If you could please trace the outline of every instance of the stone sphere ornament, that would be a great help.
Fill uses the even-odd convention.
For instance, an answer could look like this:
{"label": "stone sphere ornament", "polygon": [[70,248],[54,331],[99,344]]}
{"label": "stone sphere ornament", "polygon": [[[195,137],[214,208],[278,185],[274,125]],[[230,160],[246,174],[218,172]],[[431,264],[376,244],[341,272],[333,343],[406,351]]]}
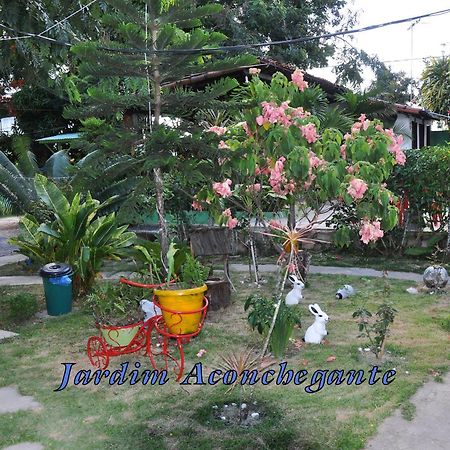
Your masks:
{"label": "stone sphere ornament", "polygon": [[423,278],[424,283],[428,288],[433,289],[442,289],[447,285],[449,276],[445,268],[441,266],[430,266],[424,271]]}

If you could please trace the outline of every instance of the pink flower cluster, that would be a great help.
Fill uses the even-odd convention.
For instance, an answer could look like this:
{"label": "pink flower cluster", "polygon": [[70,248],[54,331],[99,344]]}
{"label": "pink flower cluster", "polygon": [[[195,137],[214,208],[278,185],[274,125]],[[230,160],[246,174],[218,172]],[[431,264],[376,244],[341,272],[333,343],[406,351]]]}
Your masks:
{"label": "pink flower cluster", "polygon": [[351,197],[355,200],[362,199],[364,195],[364,194],[367,190],[368,186],[366,182],[360,179],[356,178],[355,178],[350,181],[350,184],[347,190],[347,191]]}
{"label": "pink flower cluster", "polygon": [[318,138],[317,131],[315,126],[312,122],[308,124],[300,127],[302,134],[302,135],[307,141],[309,144],[316,142]]}
{"label": "pink flower cluster", "polygon": [[390,139],[392,143],[388,150],[395,155],[396,163],[400,165],[404,165],[406,161],[406,156],[402,150],[401,147],[403,143],[403,135],[395,135],[392,129],[383,130],[385,135]]}
{"label": "pink flower cluster", "polygon": [[221,140],[218,145],[218,148],[221,149],[229,149],[230,147],[222,140]]}
{"label": "pink flower cluster", "polygon": [[225,127],[216,126],[212,126],[206,131],[209,132],[215,133],[218,136],[220,136],[224,134],[227,130],[227,128]]}
{"label": "pink flower cluster", "polygon": [[261,71],[261,69],[253,67],[249,69],[249,74],[252,75],[258,75]]}
{"label": "pink flower cluster", "polygon": [[196,200],[195,199],[192,203],[192,207],[194,210],[201,211],[203,210],[202,205]]}
{"label": "pink flower cluster", "polygon": [[252,185],[249,185],[246,190],[250,193],[256,193],[261,191],[261,185],[260,183],[256,183]]}
{"label": "pink flower cluster", "polygon": [[232,183],[231,179],[226,179],[225,181],[221,183],[219,182],[213,183],[213,189],[216,194],[222,197],[227,197],[231,196],[232,193],[230,187]]}
{"label": "pink flower cluster", "polygon": [[222,213],[224,217],[228,218],[227,223],[227,227],[230,229],[232,229],[236,227],[238,223],[238,221],[237,219],[232,217],[232,214],[230,208],[228,208]]}
{"label": "pink flower cluster", "polygon": [[273,102],[267,102],[265,101],[260,104],[263,108],[263,114],[257,117],[256,120],[257,124],[261,126],[266,123],[278,123],[287,127],[289,127],[292,123],[290,119],[290,116],[286,115],[286,111],[289,106],[289,102],[287,101],[283,102],[279,107]]}
{"label": "pink flower cluster", "polygon": [[363,243],[367,244],[371,241],[375,242],[376,241],[384,236],[384,232],[380,229],[381,224],[379,221],[375,221],[371,222],[367,219],[363,219],[359,233],[359,234]]}
{"label": "pink flower cluster", "polygon": [[302,71],[298,69],[297,69],[292,73],[291,77],[292,83],[298,87],[301,92],[302,90],[302,92],[308,87],[308,83],[304,80],[304,75]]}
{"label": "pink flower cluster", "polygon": [[284,163],[287,159],[284,157],[280,157],[275,163],[274,167],[270,169],[270,174],[269,183],[275,193],[281,195],[285,195],[291,193],[295,190],[295,184],[292,180],[288,182],[283,172],[284,170]]}
{"label": "pink flower cluster", "polygon": [[371,122],[370,121],[366,119],[366,115],[365,114],[361,114],[359,118],[359,121],[354,124],[351,129],[352,133],[358,133],[362,130],[361,129],[365,131],[369,128]]}

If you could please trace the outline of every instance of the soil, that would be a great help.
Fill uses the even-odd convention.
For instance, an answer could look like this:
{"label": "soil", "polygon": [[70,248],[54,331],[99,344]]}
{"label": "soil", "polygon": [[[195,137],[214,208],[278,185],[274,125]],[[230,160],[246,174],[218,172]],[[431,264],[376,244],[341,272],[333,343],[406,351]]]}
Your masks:
{"label": "soil", "polygon": [[259,424],[263,420],[265,415],[262,407],[256,402],[249,404],[245,403],[239,404],[234,403],[221,405],[221,406],[216,405],[212,406],[214,410],[213,415],[215,419],[228,426],[233,426],[250,427]]}

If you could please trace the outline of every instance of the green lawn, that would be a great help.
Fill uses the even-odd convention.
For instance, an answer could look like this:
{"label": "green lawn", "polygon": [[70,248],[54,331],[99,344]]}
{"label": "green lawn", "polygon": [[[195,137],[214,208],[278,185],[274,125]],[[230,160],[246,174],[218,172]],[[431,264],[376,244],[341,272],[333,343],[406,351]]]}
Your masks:
{"label": "green lawn", "polygon": [[[213,406],[239,401],[239,390],[226,394],[226,386],[181,386],[172,380],[164,386],[108,386],[70,386],[62,392],[52,392],[59,385],[63,371],[62,362],[76,362],[75,368],[90,369],[85,349],[87,337],[96,333],[91,315],[81,310],[57,319],[31,322],[14,328],[21,336],[0,344],[0,386],[17,385],[22,395],[32,395],[44,406],[41,410],[21,412],[0,416],[0,447],[26,441],[40,442],[48,449],[297,449],[361,449],[384,418],[401,406],[410,417],[415,413],[409,406],[408,399],[431,374],[444,373],[450,365],[449,334],[442,325],[449,316],[450,296],[422,294],[414,296],[404,292],[411,282],[392,281],[390,299],[399,312],[387,348],[386,360],[378,364],[382,370],[397,369],[396,380],[389,385],[328,386],[316,394],[307,394],[302,386],[260,386],[245,390],[245,401],[258,402],[264,413],[263,420],[253,427],[230,427],[215,418]],[[329,345],[305,346],[298,350],[292,345],[287,360],[290,368],[312,372],[317,369],[368,369],[376,362],[368,353],[357,351],[368,344],[357,337],[358,331],[351,315],[361,301],[372,307],[383,300],[383,282],[378,279],[320,276],[311,276],[302,304],[304,323],[303,330],[295,330],[295,338],[299,339],[312,321],[307,309],[307,303],[316,302],[329,314]],[[198,361],[196,354],[203,347],[207,352],[202,360],[206,372],[219,366],[221,353],[262,347],[262,337],[248,328],[242,302],[255,289],[235,278],[238,292],[228,310],[209,313],[204,329],[198,338],[185,346],[188,370]],[[345,283],[352,283],[360,294],[350,299],[338,301],[334,298],[335,289]],[[139,360],[144,368],[151,368],[147,357],[113,358],[109,369],[119,368],[121,362]],[[40,290],[36,286],[14,290]],[[325,362],[328,356],[336,356],[334,362]],[[263,288],[270,292],[270,282]]]}

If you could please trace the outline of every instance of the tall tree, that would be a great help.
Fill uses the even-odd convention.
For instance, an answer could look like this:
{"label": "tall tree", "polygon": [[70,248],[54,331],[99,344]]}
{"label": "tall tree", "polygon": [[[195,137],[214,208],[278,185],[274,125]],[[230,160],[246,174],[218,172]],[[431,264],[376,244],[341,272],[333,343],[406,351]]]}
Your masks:
{"label": "tall tree", "polygon": [[[229,36],[227,44],[261,43],[323,34],[329,28],[347,25],[348,21],[353,22],[353,17],[344,15],[343,10],[347,0],[312,0],[308,1],[288,0],[267,1],[263,0],[226,0],[220,2],[224,7],[218,18],[215,29],[223,32]],[[258,50],[259,54],[295,64],[303,68],[322,66],[326,65],[328,57],[333,55],[335,48],[334,41],[319,42],[315,41],[292,45],[273,46],[269,48],[262,48]],[[200,0],[198,4],[205,4],[208,0]]]}
{"label": "tall tree", "polygon": [[450,56],[444,56],[440,58],[433,58],[429,61],[424,70],[421,77],[423,83],[421,89],[421,99],[424,106],[431,111],[448,116],[450,115]]}
{"label": "tall tree", "polygon": [[[168,236],[165,218],[164,173],[175,170],[183,163],[190,167],[190,174],[193,179],[195,166],[198,160],[192,157],[207,146],[207,140],[200,133],[193,120],[193,114],[201,108],[217,104],[219,98],[238,84],[232,79],[225,79],[200,92],[193,92],[180,87],[170,89],[163,87],[195,73],[225,69],[236,65],[251,64],[256,60],[250,56],[238,56],[217,58],[189,50],[219,45],[227,38],[222,33],[206,31],[201,25],[201,20],[221,11],[221,6],[216,4],[197,6],[193,0],[149,0],[145,1],[109,0],[107,10],[101,18],[101,25],[111,32],[97,41],[80,43],[72,48],[81,62],[75,81],[84,88],[82,98],[76,94],[72,96],[81,105],[67,112],[73,117],[84,118],[95,117],[112,125],[96,138],[99,146],[98,158],[125,157],[127,162],[117,167],[127,167],[131,164],[135,173],[140,176],[140,183],[134,187],[134,200],[146,193],[152,179],[160,228],[163,254],[168,250]],[[125,171],[123,178],[129,176],[131,171]]]}

